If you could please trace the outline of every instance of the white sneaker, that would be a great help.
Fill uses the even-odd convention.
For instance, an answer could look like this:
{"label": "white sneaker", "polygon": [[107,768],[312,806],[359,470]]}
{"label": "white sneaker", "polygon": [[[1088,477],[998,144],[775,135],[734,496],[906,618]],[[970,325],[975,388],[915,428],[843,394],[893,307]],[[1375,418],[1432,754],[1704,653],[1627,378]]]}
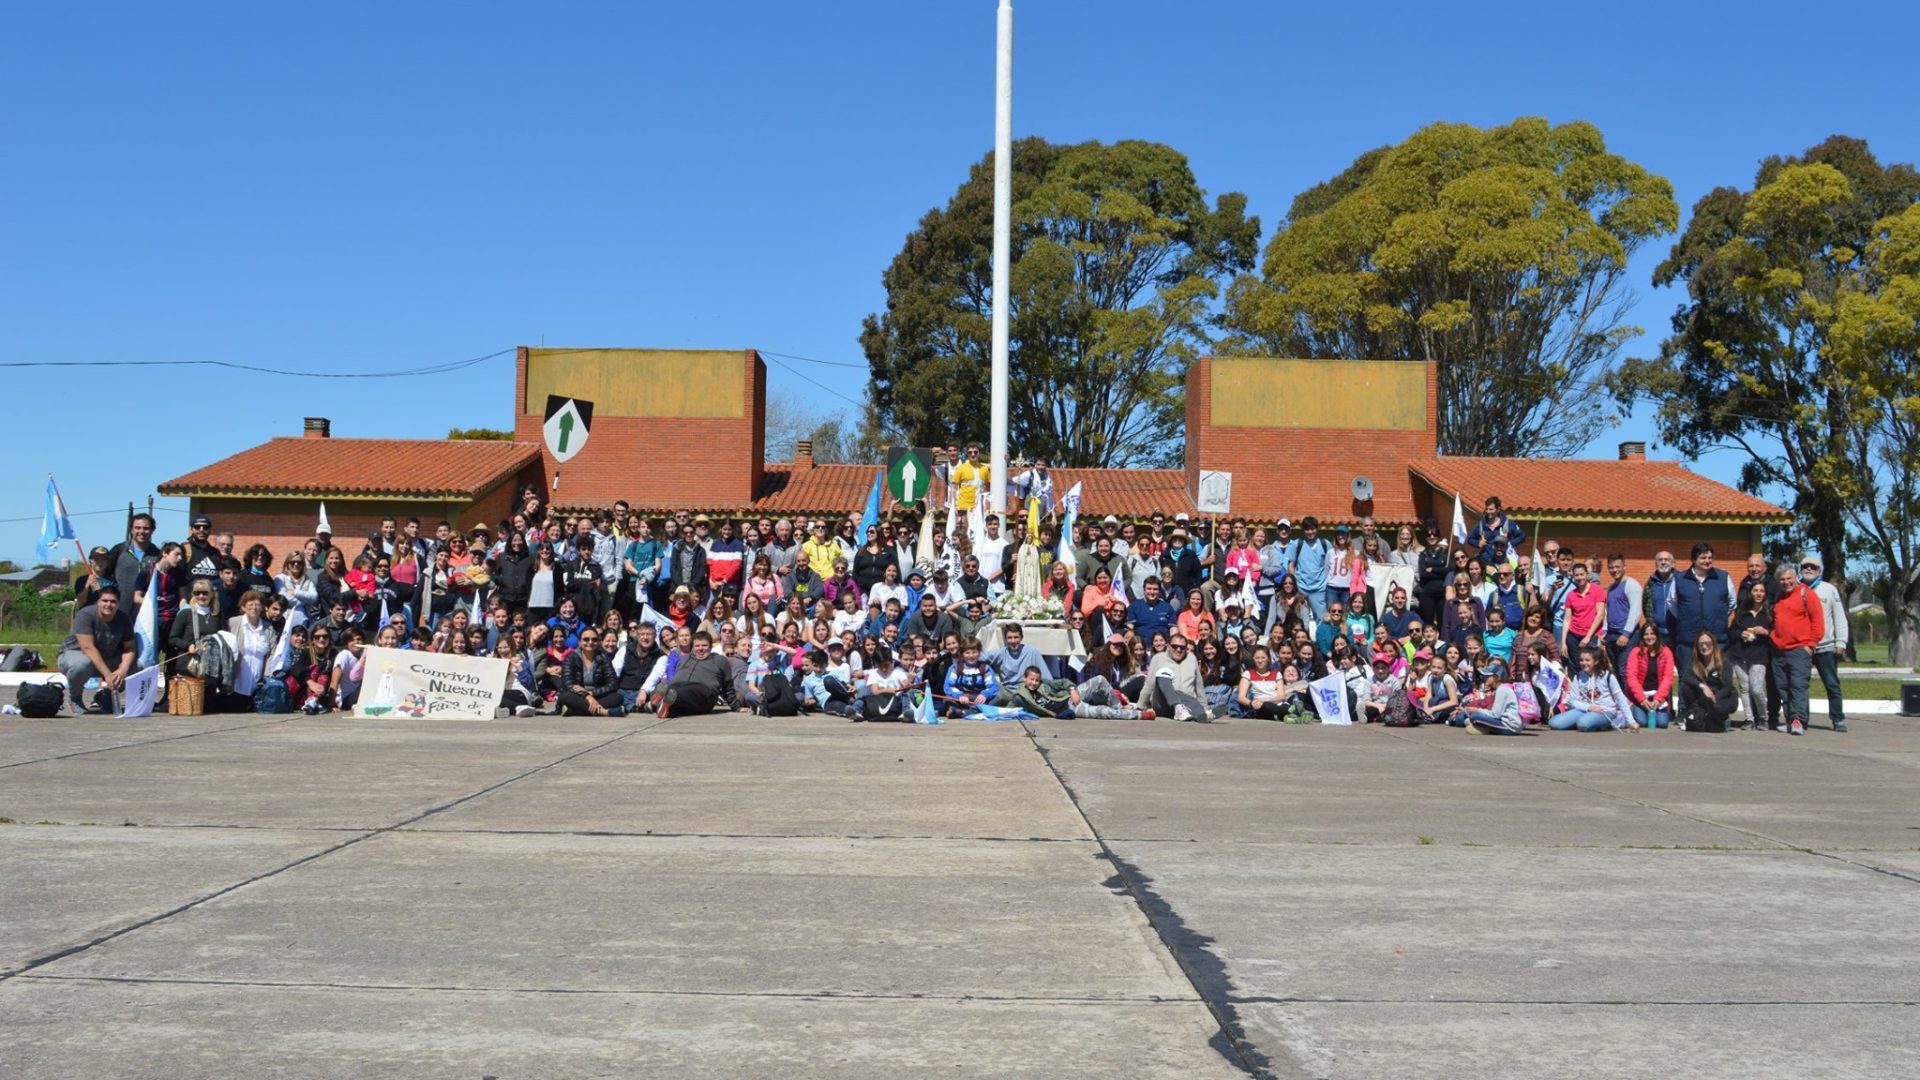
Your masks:
{"label": "white sneaker", "polygon": [[522,704],[514,708],[514,715],[521,718],[530,717],[536,715],[536,710],[530,705]]}
{"label": "white sneaker", "polygon": [[1173,713],[1173,718],[1178,721],[1190,721],[1192,718],[1191,710],[1182,705],[1176,707]]}

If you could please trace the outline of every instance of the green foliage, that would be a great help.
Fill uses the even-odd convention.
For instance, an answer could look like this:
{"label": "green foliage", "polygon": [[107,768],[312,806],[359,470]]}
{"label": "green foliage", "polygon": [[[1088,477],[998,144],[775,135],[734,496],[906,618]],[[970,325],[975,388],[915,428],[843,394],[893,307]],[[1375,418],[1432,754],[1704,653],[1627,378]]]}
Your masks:
{"label": "green foliage", "polygon": [[[1210,205],[1183,155],[1163,145],[1134,141],[1063,146],[1030,137],[1013,147],[1014,214],[1010,309],[1010,439],[1015,452],[1070,465],[1170,464],[1178,460],[1185,367],[1207,343],[1206,324],[1220,278],[1250,268],[1258,241],[1259,219],[1246,216],[1244,195],[1226,194]],[[883,275],[888,306],[865,320],[860,341],[870,366],[869,405],[860,442],[929,445],[986,441],[989,434],[993,166],[991,154],[974,168],[946,207],[926,214]]]}
{"label": "green foliage", "polygon": [[42,641],[51,636],[64,637],[72,618],[71,591],[55,586],[45,591],[23,583],[0,583],[0,641]]}
{"label": "green foliage", "polygon": [[1607,150],[1598,128],[1582,121],[1553,127],[1540,118],[1525,118],[1485,131],[1465,124],[1434,124],[1397,145],[1368,151],[1338,176],[1301,194],[1265,252],[1259,277],[1242,276],[1228,290],[1224,352],[1318,358],[1431,360],[1439,362],[1439,448],[1449,454],[1510,455],[1567,453],[1589,442],[1603,418],[1604,388],[1597,382],[1625,341],[1640,332],[1622,322],[1626,260],[1641,243],[1677,228],[1678,208],[1668,181]]}
{"label": "green foliage", "polygon": [[453,440],[486,441],[512,441],[514,437],[513,432],[504,430],[484,428],[472,428],[466,429],[454,428],[449,431],[446,439]]}
{"label": "green foliage", "polygon": [[1645,395],[1659,404],[1658,421],[1667,440],[1689,455],[1726,447],[1744,454],[1742,484],[1752,490],[1784,491],[1834,579],[1845,580],[1848,554],[1862,552],[1887,573],[1881,599],[1887,606],[1897,656],[1914,654],[1920,599],[1920,554],[1914,550],[1920,515],[1920,384],[1913,369],[1920,350],[1920,176],[1911,165],[1882,166],[1861,140],[1836,135],[1796,158],[1770,158],[1761,165],[1752,191],[1718,188],[1696,203],[1693,220],[1656,273],[1656,284],[1685,282],[1688,294],[1657,357],[1623,364],[1613,382],[1622,401]]}

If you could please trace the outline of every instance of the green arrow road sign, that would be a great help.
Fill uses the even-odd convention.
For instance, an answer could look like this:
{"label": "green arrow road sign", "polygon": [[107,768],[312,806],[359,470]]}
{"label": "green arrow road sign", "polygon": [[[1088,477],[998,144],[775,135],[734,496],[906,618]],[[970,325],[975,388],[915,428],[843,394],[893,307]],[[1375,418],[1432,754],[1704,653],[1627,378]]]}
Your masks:
{"label": "green arrow road sign", "polygon": [[914,503],[924,500],[930,490],[933,477],[933,454],[929,448],[889,448],[886,455],[886,469],[887,487],[895,499],[902,503]]}

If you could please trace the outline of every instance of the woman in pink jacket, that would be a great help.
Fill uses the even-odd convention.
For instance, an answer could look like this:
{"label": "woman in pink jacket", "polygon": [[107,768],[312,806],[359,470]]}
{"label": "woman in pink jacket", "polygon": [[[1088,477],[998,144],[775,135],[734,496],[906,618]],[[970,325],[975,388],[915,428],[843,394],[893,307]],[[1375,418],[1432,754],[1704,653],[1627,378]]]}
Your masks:
{"label": "woman in pink jacket", "polygon": [[1642,624],[1639,641],[1627,656],[1623,676],[1624,690],[1632,706],[1635,717],[1645,728],[1664,728],[1669,726],[1671,715],[1671,703],[1676,674],[1673,653],[1661,642],[1657,625],[1650,622]]}

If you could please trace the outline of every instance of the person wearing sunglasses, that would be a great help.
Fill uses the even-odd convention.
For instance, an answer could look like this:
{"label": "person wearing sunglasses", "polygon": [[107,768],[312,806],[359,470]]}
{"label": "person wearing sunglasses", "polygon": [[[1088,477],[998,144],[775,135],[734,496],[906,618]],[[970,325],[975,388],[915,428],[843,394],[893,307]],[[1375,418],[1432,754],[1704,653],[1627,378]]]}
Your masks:
{"label": "person wearing sunglasses", "polygon": [[1177,720],[1210,724],[1215,717],[1207,704],[1199,663],[1192,653],[1190,638],[1177,629],[1169,637],[1166,650],[1154,655],[1148,663],[1145,706],[1159,715],[1167,715]]}

